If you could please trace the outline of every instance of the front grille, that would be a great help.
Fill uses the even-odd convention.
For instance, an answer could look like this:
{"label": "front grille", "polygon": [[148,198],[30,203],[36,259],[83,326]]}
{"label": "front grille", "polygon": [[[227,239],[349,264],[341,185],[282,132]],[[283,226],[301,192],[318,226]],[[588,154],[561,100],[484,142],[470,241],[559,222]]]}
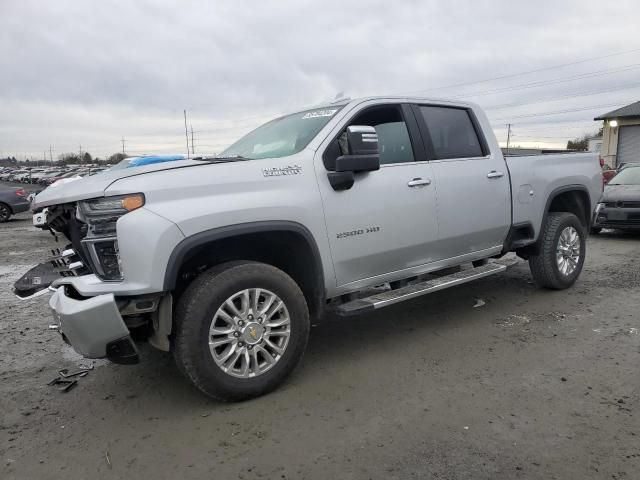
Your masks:
{"label": "front grille", "polygon": [[640,219],[636,219],[632,218],[631,219],[623,220],[616,220],[604,219],[602,223],[609,225],[640,225]]}
{"label": "front grille", "polygon": [[640,208],[640,201],[617,201],[613,202],[605,202],[605,207],[610,208]]}

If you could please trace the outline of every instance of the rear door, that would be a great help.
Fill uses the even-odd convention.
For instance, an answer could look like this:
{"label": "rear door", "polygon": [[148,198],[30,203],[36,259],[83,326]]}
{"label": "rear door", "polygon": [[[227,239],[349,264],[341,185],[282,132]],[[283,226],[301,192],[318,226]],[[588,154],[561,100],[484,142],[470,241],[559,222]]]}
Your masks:
{"label": "rear door", "polygon": [[438,252],[449,258],[479,252],[494,251],[503,244],[510,226],[510,188],[508,172],[502,153],[492,155],[472,109],[438,105],[413,105],[433,169],[437,188],[438,222],[439,229]]}

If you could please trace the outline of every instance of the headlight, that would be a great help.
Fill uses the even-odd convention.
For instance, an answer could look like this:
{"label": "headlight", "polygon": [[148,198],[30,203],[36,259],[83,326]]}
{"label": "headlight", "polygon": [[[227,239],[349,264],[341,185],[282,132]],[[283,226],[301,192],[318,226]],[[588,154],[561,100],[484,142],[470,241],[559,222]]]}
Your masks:
{"label": "headlight", "polygon": [[143,206],[145,202],[144,194],[135,194],[107,197],[88,200],[80,203],[79,208],[79,215],[87,225],[87,234],[82,241],[92,261],[95,272],[99,277],[105,280],[122,280],[122,276],[116,232],[116,225],[119,218],[128,213]]}
{"label": "headlight", "polygon": [[85,201],[80,204],[85,214],[89,215],[93,214],[114,213],[118,212],[123,214],[134,210],[143,206],[145,202],[144,194],[140,193],[134,194],[108,197],[98,198]]}

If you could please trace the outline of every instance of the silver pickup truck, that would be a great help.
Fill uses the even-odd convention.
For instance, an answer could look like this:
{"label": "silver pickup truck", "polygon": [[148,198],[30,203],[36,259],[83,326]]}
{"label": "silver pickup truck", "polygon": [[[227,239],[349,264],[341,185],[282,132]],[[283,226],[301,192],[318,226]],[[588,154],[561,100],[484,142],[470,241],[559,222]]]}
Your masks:
{"label": "silver pickup truck", "polygon": [[[264,394],[279,385],[301,360],[309,336],[310,320],[329,310],[344,316],[359,314],[503,271],[507,266],[496,260],[510,251],[529,261],[534,281],[543,288],[562,289],[573,285],[582,269],[592,213],[603,187],[597,154],[570,154],[504,158],[484,113],[475,104],[418,98],[375,97],[331,103],[277,118],[250,132],[217,157],[202,157],[104,173],[42,192],[36,198],[36,212],[46,211],[46,228],[69,239],[69,245],[49,260],[59,278],[51,283],[54,326],[75,349],[88,358],[105,357],[122,364],[140,361],[135,340],[146,339],[157,348],[171,352],[184,375],[205,394],[223,400],[239,400]],[[32,275],[21,279],[22,286],[31,282]],[[38,287],[47,286],[38,272]]]}

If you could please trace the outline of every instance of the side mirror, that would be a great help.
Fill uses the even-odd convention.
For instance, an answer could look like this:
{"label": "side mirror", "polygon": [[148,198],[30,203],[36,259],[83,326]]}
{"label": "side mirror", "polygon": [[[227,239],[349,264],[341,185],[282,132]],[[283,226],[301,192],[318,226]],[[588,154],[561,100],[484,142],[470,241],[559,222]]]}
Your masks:
{"label": "side mirror", "polygon": [[370,126],[348,126],[345,137],[341,137],[341,141],[346,141],[346,148],[348,154],[337,157],[335,161],[335,167],[334,171],[328,173],[329,181],[334,190],[346,190],[351,188],[355,181],[355,173],[379,170],[380,166],[380,162],[378,146],[378,137],[375,128]]}
{"label": "side mirror", "polygon": [[349,155],[378,155],[378,136],[374,127],[370,126],[349,126],[346,130]]}
{"label": "side mirror", "polygon": [[355,173],[357,172],[374,171],[380,169],[380,163],[378,147],[378,137],[374,127],[368,126],[348,126],[346,133],[346,139],[349,154],[341,156],[336,159],[335,172],[345,172],[350,171]]}

